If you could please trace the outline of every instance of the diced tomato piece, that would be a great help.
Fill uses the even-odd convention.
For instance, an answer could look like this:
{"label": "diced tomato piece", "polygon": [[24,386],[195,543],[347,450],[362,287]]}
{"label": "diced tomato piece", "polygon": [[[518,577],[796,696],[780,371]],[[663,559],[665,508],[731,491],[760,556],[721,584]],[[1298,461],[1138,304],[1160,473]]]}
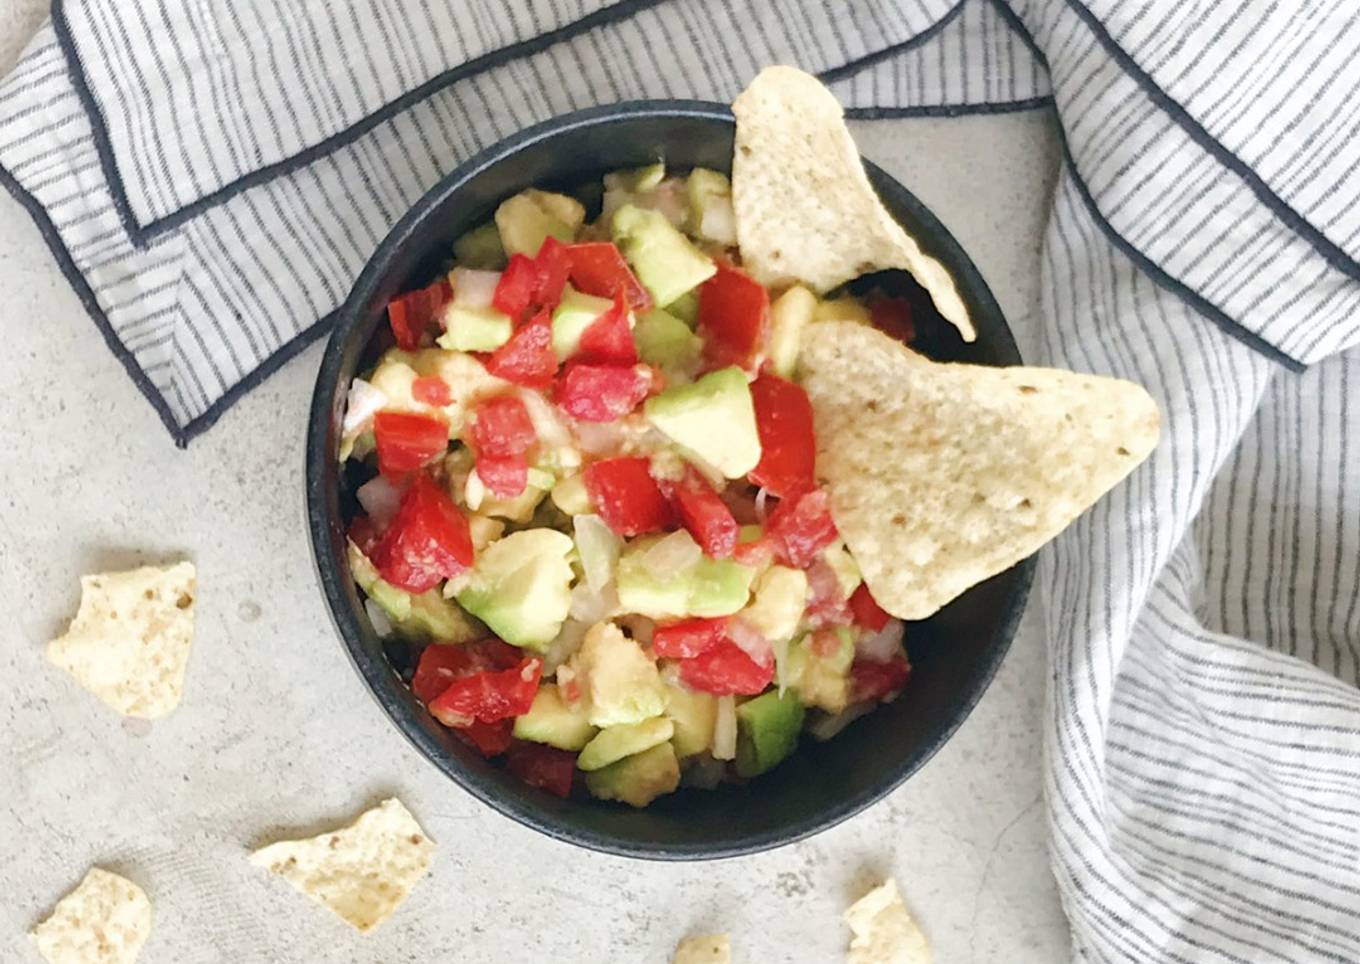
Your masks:
{"label": "diced tomato piece", "polygon": [[441,377],[432,375],[416,378],[412,384],[412,396],[415,400],[427,405],[441,407],[451,404],[452,396],[449,385]]}
{"label": "diced tomato piece", "polygon": [[492,723],[485,723],[479,720],[473,720],[469,725],[450,728],[455,735],[479,751],[484,757],[491,758],[505,753],[513,743],[513,720],[505,719]]}
{"label": "diced tomato piece", "polygon": [[759,539],[747,542],[738,542],[734,547],[732,557],[734,561],[744,565],[761,568],[767,565],[773,560],[774,554],[773,546],[767,536],[762,535]]}
{"label": "diced tomato piece", "polygon": [[849,599],[849,606],[853,615],[854,623],[873,632],[878,632],[884,628],[892,617],[877,604],[870,593],[866,584],[861,582]]}
{"label": "diced tomato piece", "polygon": [[621,457],[593,462],[584,470],[584,482],[591,502],[607,525],[618,535],[626,537],[662,530],[673,524],[674,519],[670,504],[650,473],[649,459],[643,457]]}
{"label": "diced tomato piece", "polygon": [[403,494],[397,513],[370,555],[370,559],[387,582],[413,593],[425,592],[444,580],[460,573],[474,564],[474,550],[467,521],[447,494],[426,475],[419,474]]}
{"label": "diced tomato piece", "polygon": [[765,665],[757,663],[743,650],[729,640],[724,639],[695,657],[678,663],[681,680],[692,689],[717,695],[754,695],[763,691],[772,682],[774,670],[773,656]]}
{"label": "diced tomato piece", "polygon": [[446,278],[441,278],[430,286],[400,295],[388,303],[387,309],[389,323],[398,347],[409,351],[419,348],[422,338],[444,304],[451,297],[452,291]]}
{"label": "diced tomato piece", "polygon": [[450,727],[468,726],[474,719],[485,723],[492,723],[526,713],[532,704],[542,672],[542,659],[528,656],[509,669],[477,672],[455,680],[437,697],[428,703],[427,708],[436,719]]}
{"label": "diced tomato piece", "polygon": [[768,293],[762,285],[740,270],[720,261],[717,272],[699,288],[698,329],[704,340],[703,351],[708,366],[713,369],[736,365],[750,370],[764,342],[768,325],[769,303]]}
{"label": "diced tomato piece", "polygon": [[852,699],[857,702],[868,700],[886,700],[901,690],[910,679],[911,667],[905,655],[898,655],[887,661],[873,661],[856,659],[851,667]]}
{"label": "diced tomato piece", "polygon": [[782,499],[815,488],[815,438],[812,407],[802,386],[770,374],[763,374],[750,385],[762,455],[758,464],[749,474],[750,480]]}
{"label": "diced tomato piece", "polygon": [[475,468],[476,474],[489,492],[498,499],[513,499],[522,494],[527,486],[528,464],[526,456],[522,454],[500,456],[480,455],[476,458]]}
{"label": "diced tomato piece", "polygon": [[448,444],[448,427],[443,419],[415,414],[383,411],[374,416],[374,432],[378,458],[379,471],[385,476],[399,478],[416,471],[436,457],[444,453]]}
{"label": "diced tomato piece", "polygon": [[422,650],[411,684],[413,694],[424,703],[428,703],[437,697],[454,681],[479,672],[508,669],[517,665],[522,657],[519,650],[494,637],[462,644],[431,643]]}
{"label": "diced tomato piece", "polygon": [[731,618],[725,617],[696,618],[656,628],[653,635],[652,647],[657,656],[665,658],[688,659],[698,656],[722,640]]}
{"label": "diced tomato piece", "polygon": [[628,305],[638,312],[645,312],[653,306],[651,296],[629,267],[616,245],[611,242],[587,242],[568,245],[566,250],[570,265],[570,280],[574,287],[583,293],[601,297],[613,297],[621,290]]}
{"label": "diced tomato piece", "polygon": [[508,341],[485,358],[484,365],[489,373],[505,380],[528,387],[541,389],[550,386],[557,371],[558,360],[551,346],[551,321],[549,311],[543,310],[515,330]]}
{"label": "diced tomato piece", "polygon": [[573,362],[566,366],[555,394],[557,404],[567,413],[578,420],[590,422],[610,422],[627,415],[647,396],[651,382],[650,370],[645,366],[592,365]]}
{"label": "diced tomato piece", "polygon": [[870,316],[872,325],[887,334],[907,344],[914,340],[914,323],[910,302],[904,297],[884,297],[873,301],[870,306]]}
{"label": "diced tomato piece", "polygon": [[571,270],[571,263],[568,253],[568,247],[556,238],[548,235],[544,241],[534,259],[535,276],[535,287],[533,295],[533,303],[541,308],[551,309],[556,307],[560,301]]}
{"label": "diced tomato piece", "polygon": [[575,357],[578,361],[627,366],[637,363],[639,356],[628,320],[629,310],[622,292],[615,292],[612,306],[592,322],[582,333]]}
{"label": "diced tomato piece", "polygon": [[576,768],[577,754],[542,744],[516,740],[510,747],[506,762],[507,768],[525,783],[564,798],[569,797]]}
{"label": "diced tomato piece", "polygon": [[514,254],[510,258],[498,282],[492,298],[492,304],[495,309],[507,315],[514,321],[518,321],[528,309],[534,298],[538,272],[532,259],[522,254]]}
{"label": "diced tomato piece", "polygon": [[839,578],[824,558],[817,556],[806,568],[808,587],[805,618],[812,627],[848,626],[853,622],[853,616]]}
{"label": "diced tomato piece", "polygon": [[778,560],[796,568],[806,567],[815,559],[818,552],[835,540],[837,532],[830,510],[829,498],[825,491],[818,489],[782,499],[768,518],[766,528]]}
{"label": "diced tomato piece", "polygon": [[523,401],[516,395],[505,394],[486,398],[476,405],[471,423],[470,440],[479,457],[483,455],[498,456],[520,455],[530,450],[537,439],[532,420]]}
{"label": "diced tomato piece", "polygon": [[690,468],[682,480],[670,488],[672,501],[684,526],[707,555],[718,560],[731,556],[736,545],[739,527],[731,511],[721,497],[702,476]]}
{"label": "diced tomato piece", "polygon": [[360,550],[365,556],[369,556],[378,542],[379,534],[373,521],[367,514],[358,514],[352,520],[348,529],[347,536]]}

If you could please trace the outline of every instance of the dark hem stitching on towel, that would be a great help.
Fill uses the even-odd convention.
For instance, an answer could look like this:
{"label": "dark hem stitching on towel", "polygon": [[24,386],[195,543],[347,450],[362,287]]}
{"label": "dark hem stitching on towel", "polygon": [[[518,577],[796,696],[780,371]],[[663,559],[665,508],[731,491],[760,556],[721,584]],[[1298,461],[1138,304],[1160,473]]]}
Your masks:
{"label": "dark hem stitching on towel", "polygon": [[1052,94],[1038,97],[1008,101],[953,105],[924,105],[904,107],[872,107],[846,108],[845,117],[856,120],[872,120],[923,117],[946,117],[950,118],[972,115],[991,115],[1013,113],[1049,107],[1053,104]]}

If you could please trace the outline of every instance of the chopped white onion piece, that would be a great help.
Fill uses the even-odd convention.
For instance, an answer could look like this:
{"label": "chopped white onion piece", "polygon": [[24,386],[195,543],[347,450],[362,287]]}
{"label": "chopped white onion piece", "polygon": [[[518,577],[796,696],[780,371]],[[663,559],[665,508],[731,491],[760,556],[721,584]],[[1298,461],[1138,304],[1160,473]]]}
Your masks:
{"label": "chopped white onion piece", "polygon": [[839,714],[821,717],[808,724],[806,728],[807,732],[819,741],[828,741],[857,719],[869,713],[873,709],[875,704],[871,701],[852,704]]}
{"label": "chopped white onion piece", "polygon": [[871,662],[887,662],[902,653],[902,645],[904,633],[904,625],[901,620],[891,619],[879,632],[861,639],[856,643],[856,654]]}
{"label": "chopped white onion piece", "polygon": [[574,537],[586,584],[592,592],[599,593],[608,586],[613,579],[622,544],[619,538],[598,515],[589,514],[573,516]]}
{"label": "chopped white onion piece", "polygon": [[575,427],[576,439],[582,449],[592,455],[609,455],[618,451],[623,444],[624,436],[620,421],[602,423],[578,422]]}
{"label": "chopped white onion piece", "polygon": [[767,515],[767,502],[769,494],[765,487],[760,487],[756,495],[754,501],[754,508],[757,520],[762,524],[766,521]]}
{"label": "chopped white onion piece", "polygon": [[382,391],[363,379],[355,378],[351,382],[347,395],[346,411],[342,423],[342,436],[349,437],[359,434],[368,426],[374,415],[385,406],[389,398]]}
{"label": "chopped white onion piece", "polygon": [[774,654],[776,670],[775,676],[779,694],[781,698],[792,681],[788,678],[789,674],[789,649],[791,641],[786,639],[772,641],[771,645]]}
{"label": "chopped white onion piece", "polygon": [[747,654],[753,661],[762,666],[769,665],[775,654],[770,640],[741,618],[734,618],[729,621],[726,631],[727,639]]}
{"label": "chopped white onion piece", "polygon": [[384,529],[395,515],[401,501],[401,492],[386,476],[377,475],[356,489],[356,497],[363,509],[378,529]]}
{"label": "chopped white onion piece", "polygon": [[470,308],[487,308],[492,306],[494,293],[502,274],[497,271],[456,267],[450,274],[450,282],[453,288],[453,302],[460,306]]}
{"label": "chopped white onion piece", "polygon": [[395,628],[386,612],[371,598],[366,598],[364,604],[365,609],[375,633],[383,639],[394,635]]}
{"label": "chopped white onion piece", "polygon": [[468,509],[475,512],[480,506],[486,495],[486,487],[475,470],[468,473],[465,489],[465,502]]}
{"label": "chopped white onion piece", "polygon": [[730,695],[718,697],[712,749],[712,756],[717,760],[733,760],[736,756],[737,722],[734,698]]}
{"label": "chopped white onion piece", "polygon": [[555,409],[540,392],[521,387],[517,394],[525,406],[538,441],[545,448],[569,447],[571,443],[570,433]]}
{"label": "chopped white onion piece", "polygon": [[607,618],[618,609],[619,603],[616,589],[612,582],[606,584],[598,593],[582,582],[572,589],[569,617],[592,625]]}
{"label": "chopped white onion piece", "polygon": [[667,535],[645,551],[642,560],[643,566],[652,577],[660,581],[673,579],[692,568],[702,557],[703,551],[687,530],[681,529]]}

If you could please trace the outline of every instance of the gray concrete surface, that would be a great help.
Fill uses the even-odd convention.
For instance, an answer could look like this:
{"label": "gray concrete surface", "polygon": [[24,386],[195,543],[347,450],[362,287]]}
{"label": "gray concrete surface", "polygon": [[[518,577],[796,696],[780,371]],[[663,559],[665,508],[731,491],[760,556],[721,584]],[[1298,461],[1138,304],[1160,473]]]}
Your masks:
{"label": "gray concrete surface", "polygon": [[[0,200],[0,325],[7,341],[0,360],[0,851],[0,960],[38,962],[23,934],[94,862],[124,873],[145,887],[155,905],[155,930],[141,957],[146,964],[268,962],[661,962],[687,932],[729,930],[740,962],[826,962],[840,959],[847,937],[838,915],[874,878],[895,873],[942,962],[1054,962],[1068,957],[1068,937],[1045,852],[1039,723],[1045,676],[1043,642],[1029,618],[992,687],[956,736],[910,783],[864,814],[812,840],[765,855],[716,863],[660,865],[599,856],[545,839],[488,811],[448,782],[409,748],[372,703],[332,634],[312,573],[302,519],[303,417],[320,352],[314,345],[244,400],[186,452],[177,452],[64,283],[27,216],[6,197]],[[1050,115],[1040,112],[985,118],[878,123],[857,128],[865,153],[896,174],[934,208],[970,250],[1022,336],[1035,298],[1038,244],[1057,161]],[[44,662],[41,647],[74,613],[82,571],[183,555],[199,565],[198,628],[183,705],[154,726],[124,722]],[[244,860],[246,848],[284,832],[318,830],[389,794],[401,796],[440,845],[430,874],[391,922],[364,938]],[[0,0],[0,30],[32,23],[30,0]],[[0,57],[21,44],[1,36]]]}

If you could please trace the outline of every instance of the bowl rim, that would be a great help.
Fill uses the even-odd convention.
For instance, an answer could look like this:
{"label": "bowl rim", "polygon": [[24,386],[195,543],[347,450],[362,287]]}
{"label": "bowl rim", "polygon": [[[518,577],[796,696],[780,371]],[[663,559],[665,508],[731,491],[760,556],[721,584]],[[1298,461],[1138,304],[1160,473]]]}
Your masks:
{"label": "bowl rim", "polygon": [[[401,691],[405,689],[384,655],[376,657],[363,646],[364,631],[349,601],[350,578],[336,560],[329,517],[325,464],[333,457],[325,445],[335,414],[341,358],[346,344],[362,321],[361,309],[426,216],[482,172],[536,143],[576,129],[632,119],[688,118],[735,124],[728,104],[688,99],[646,99],[621,102],[583,109],[530,126],[476,153],[429,188],[394,225],[371,254],[336,315],[336,322],[326,341],[310,403],[305,448],[305,500],[310,549],[315,573],[331,622],[356,672],[392,724],[423,757],[470,795],[499,814],[554,839],[598,852],[635,859],[686,861],[722,859],[758,853],[799,842],[855,816],[893,791],[925,765],[964,723],[990,685],[1013,640],[1026,606],[1035,571],[1033,555],[1012,568],[1014,584],[1005,601],[1006,611],[983,659],[975,663],[956,713],[939,725],[901,766],[886,769],[872,784],[794,826],[748,834],[729,842],[703,843],[689,841],[648,845],[562,824],[540,807],[504,794],[490,780],[465,768],[424,731],[411,714]],[[969,292],[1010,329],[985,280],[953,235],[916,196],[871,161],[861,159],[871,178],[892,182],[932,233],[930,246]]]}

